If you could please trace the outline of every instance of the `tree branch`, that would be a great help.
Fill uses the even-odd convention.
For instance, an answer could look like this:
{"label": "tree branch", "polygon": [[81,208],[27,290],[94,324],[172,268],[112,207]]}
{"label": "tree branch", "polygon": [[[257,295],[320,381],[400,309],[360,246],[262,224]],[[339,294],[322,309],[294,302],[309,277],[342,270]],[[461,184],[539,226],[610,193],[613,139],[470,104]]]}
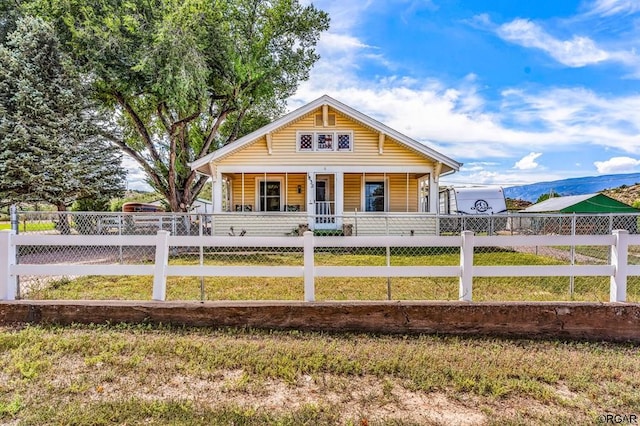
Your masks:
{"label": "tree branch", "polygon": [[150,135],[145,125],[131,105],[129,104],[121,93],[116,91],[117,92],[112,92],[112,96],[114,96],[118,103],[122,106],[133,121],[137,131],[143,140],[153,159],[157,163],[161,165],[162,161],[154,145]]}
{"label": "tree branch", "polygon": [[214,140],[219,128],[222,123],[226,118],[233,110],[232,108],[223,110],[217,118],[208,135],[206,140],[196,158],[196,160],[207,154]]}
{"label": "tree branch", "polygon": [[116,145],[124,152],[135,160],[142,167],[153,182],[157,189],[161,191],[166,197],[168,188],[166,186],[162,181],[161,177],[148,163],[139,153],[130,147],[122,140],[107,132],[100,130],[100,135],[111,141]]}
{"label": "tree branch", "polygon": [[245,115],[247,111],[247,109],[246,108],[241,111],[234,125],[234,129],[233,130],[227,139],[228,140],[225,142],[225,146],[226,145],[236,139],[240,128],[241,122]]}
{"label": "tree branch", "polygon": [[165,116],[163,112],[163,106],[166,110],[166,105],[163,103],[159,103],[157,106],[157,113],[166,131],[169,133],[171,132],[171,126],[169,122]]}
{"label": "tree branch", "polygon": [[168,175],[169,195],[168,199],[170,207],[173,212],[179,211],[179,204],[177,199],[176,174],[176,169],[175,165],[176,161],[176,138],[174,134],[170,134],[170,141],[169,156]]}
{"label": "tree branch", "polygon": [[[191,205],[194,202],[208,180],[210,178],[207,176],[201,176],[196,183],[193,188],[191,192],[190,200],[189,204]],[[195,176],[195,172],[192,172],[194,176]]]}

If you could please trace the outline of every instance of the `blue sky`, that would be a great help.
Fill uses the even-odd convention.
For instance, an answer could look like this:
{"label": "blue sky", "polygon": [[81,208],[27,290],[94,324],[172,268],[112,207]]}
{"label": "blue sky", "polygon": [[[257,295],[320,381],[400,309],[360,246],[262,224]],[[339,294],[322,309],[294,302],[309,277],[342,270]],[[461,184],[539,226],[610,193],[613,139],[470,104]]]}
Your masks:
{"label": "blue sky", "polygon": [[462,171],[445,179],[447,183],[516,185],[564,178],[640,171],[640,52],[640,0],[383,0],[377,1],[320,0],[308,2],[330,13],[332,21],[330,30],[322,36],[318,49],[322,57],[288,105],[291,110],[326,93],[359,110],[463,163]]}

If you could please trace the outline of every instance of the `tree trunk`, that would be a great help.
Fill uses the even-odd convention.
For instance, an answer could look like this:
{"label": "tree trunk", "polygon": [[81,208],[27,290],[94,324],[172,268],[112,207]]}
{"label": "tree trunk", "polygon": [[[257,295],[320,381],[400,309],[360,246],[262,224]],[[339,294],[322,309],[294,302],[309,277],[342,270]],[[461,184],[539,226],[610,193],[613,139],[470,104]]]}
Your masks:
{"label": "tree trunk", "polygon": [[71,227],[69,217],[66,211],[66,205],[63,203],[59,203],[56,205],[58,213],[58,218],[55,224],[55,228],[63,235],[69,235],[71,231]]}

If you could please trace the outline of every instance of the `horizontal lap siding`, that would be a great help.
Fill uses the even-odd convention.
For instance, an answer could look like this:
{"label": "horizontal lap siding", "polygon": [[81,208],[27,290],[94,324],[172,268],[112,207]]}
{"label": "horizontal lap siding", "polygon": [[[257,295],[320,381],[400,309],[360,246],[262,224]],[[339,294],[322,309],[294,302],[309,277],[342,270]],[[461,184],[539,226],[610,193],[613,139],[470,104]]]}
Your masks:
{"label": "horizontal lap siding", "polygon": [[393,174],[388,175],[389,189],[389,212],[417,212],[417,180],[415,174],[409,174],[409,179],[407,183],[407,174]]}
{"label": "horizontal lap siding", "polygon": [[344,211],[347,212],[362,211],[361,200],[362,175],[354,174],[344,174]]}
{"label": "horizontal lap siding", "polygon": [[264,216],[253,214],[232,214],[215,215],[212,226],[212,235],[223,236],[233,234],[238,235],[244,231],[244,235],[249,236],[275,236],[296,235],[299,225],[307,225],[309,219],[304,215],[276,215]]}
{"label": "horizontal lap siding", "polygon": [[[224,236],[232,233],[238,235],[244,231],[246,236],[275,236],[296,235],[300,225],[306,226],[308,222],[307,215],[277,215],[263,216],[255,213],[242,215],[232,213],[223,215],[217,215],[213,218],[212,229],[212,235]],[[436,235],[436,217],[427,215],[418,217],[404,217],[400,216],[387,218],[383,215],[377,217],[372,215],[362,216],[344,216],[343,224],[352,226],[353,235],[368,236],[385,235],[388,231],[388,235]],[[385,244],[381,238],[381,245]]]}
{"label": "horizontal lap siding", "polygon": [[[306,211],[306,174],[288,174],[288,186],[287,199],[286,204],[294,206],[299,206],[300,211]],[[299,185],[301,189],[301,193],[298,194],[297,189]]]}
{"label": "horizontal lap siding", "polygon": [[[359,236],[392,235],[436,235],[436,216],[403,217],[401,216],[392,217],[369,215],[362,216],[353,216],[345,217],[343,223],[352,225],[353,235]],[[384,240],[382,239],[380,244],[384,245]]]}
{"label": "horizontal lap siding", "polygon": [[[271,166],[284,165],[316,165],[320,166],[333,165],[356,166],[431,166],[431,161],[403,146],[387,137],[382,155],[379,154],[379,134],[339,114],[336,114],[336,126],[322,127],[315,127],[315,115],[321,113],[321,108],[272,134],[272,154],[268,155],[266,138],[262,138],[251,145],[220,160],[217,164],[226,166],[233,165],[267,165]],[[324,131],[353,131],[353,152],[340,151],[332,152],[296,152],[296,131]]]}

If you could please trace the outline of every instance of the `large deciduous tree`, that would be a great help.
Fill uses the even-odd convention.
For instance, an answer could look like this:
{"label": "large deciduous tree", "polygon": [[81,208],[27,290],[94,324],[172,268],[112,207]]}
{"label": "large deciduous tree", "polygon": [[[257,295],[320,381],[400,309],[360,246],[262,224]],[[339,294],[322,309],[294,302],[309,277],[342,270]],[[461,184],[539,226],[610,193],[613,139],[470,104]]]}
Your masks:
{"label": "large deciduous tree", "polygon": [[54,22],[76,62],[93,82],[103,103],[113,110],[117,132],[111,132],[111,140],[139,163],[146,173],[149,184],[167,198],[172,211],[186,211],[203,187],[208,178],[191,171],[189,164],[282,113],[285,99],[294,93],[300,81],[308,78],[309,70],[318,58],[314,49],[321,33],[328,28],[328,15],[312,6],[303,6],[296,0],[96,0],[88,4],[81,0],[33,0],[26,10],[46,16]]}
{"label": "large deciduous tree", "polygon": [[121,153],[106,139],[101,136],[100,118],[94,105],[89,103],[90,95],[61,50],[52,26],[38,18],[27,17],[17,20],[17,27],[0,46],[0,133],[0,199],[11,202],[28,201],[44,201],[55,205],[62,212],[77,199],[115,196],[123,192],[126,173],[121,166]]}

